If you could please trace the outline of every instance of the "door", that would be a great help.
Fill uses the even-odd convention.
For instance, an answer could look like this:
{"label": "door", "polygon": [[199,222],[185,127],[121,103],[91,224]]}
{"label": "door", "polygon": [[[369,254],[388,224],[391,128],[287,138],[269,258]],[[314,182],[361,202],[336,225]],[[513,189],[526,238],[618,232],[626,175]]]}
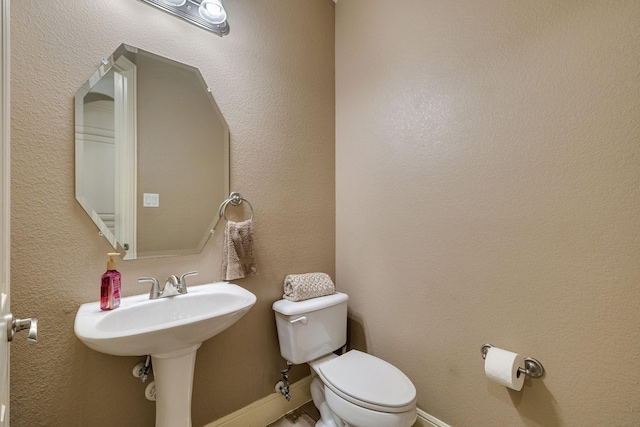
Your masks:
{"label": "door", "polygon": [[17,319],[10,313],[10,289],[9,285],[10,273],[10,133],[10,120],[9,107],[10,103],[9,82],[9,15],[9,0],[0,0],[0,102],[0,216],[0,427],[9,427],[9,389],[10,379],[9,364],[10,350],[9,343],[13,338],[15,332],[25,329],[29,329],[28,341],[37,342],[37,319]]}
{"label": "door", "polygon": [[9,172],[10,159],[9,144],[9,16],[9,0],[1,0],[0,15],[0,59],[2,64],[0,68],[0,113],[1,117],[0,140],[0,270],[0,427],[9,427],[9,348],[7,332],[7,324],[9,313],[9,238],[10,234],[9,223],[9,189],[10,185]]}

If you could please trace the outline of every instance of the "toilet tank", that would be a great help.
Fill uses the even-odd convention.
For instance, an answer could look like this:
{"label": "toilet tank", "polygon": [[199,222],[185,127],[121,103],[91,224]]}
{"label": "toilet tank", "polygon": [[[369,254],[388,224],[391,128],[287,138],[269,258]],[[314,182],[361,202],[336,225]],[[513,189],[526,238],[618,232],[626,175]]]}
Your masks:
{"label": "toilet tank", "polygon": [[346,344],[347,316],[347,307],[348,295],[341,293],[336,293],[331,295],[295,302],[284,300],[276,301],[272,307],[275,313],[276,323],[281,354],[285,359],[295,364],[305,363],[331,353]]}

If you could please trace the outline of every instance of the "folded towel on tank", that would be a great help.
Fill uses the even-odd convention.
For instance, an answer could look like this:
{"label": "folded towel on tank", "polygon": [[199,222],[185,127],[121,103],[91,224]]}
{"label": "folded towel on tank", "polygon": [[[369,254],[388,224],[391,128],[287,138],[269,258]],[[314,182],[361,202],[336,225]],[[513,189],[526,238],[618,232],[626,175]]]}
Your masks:
{"label": "folded towel on tank", "polygon": [[328,274],[316,272],[317,273],[311,273],[291,275],[286,276],[284,283],[284,293],[283,298],[292,301],[300,301],[322,296],[330,295],[335,293],[335,285]]}

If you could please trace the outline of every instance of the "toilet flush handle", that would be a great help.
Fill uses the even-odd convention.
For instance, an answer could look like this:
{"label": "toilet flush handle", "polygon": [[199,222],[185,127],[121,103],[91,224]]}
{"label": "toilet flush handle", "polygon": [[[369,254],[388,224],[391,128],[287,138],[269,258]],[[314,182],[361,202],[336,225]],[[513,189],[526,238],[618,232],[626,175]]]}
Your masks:
{"label": "toilet flush handle", "polygon": [[305,324],[307,323],[307,319],[306,316],[301,316],[301,317],[288,321],[292,324],[299,322],[303,324]]}

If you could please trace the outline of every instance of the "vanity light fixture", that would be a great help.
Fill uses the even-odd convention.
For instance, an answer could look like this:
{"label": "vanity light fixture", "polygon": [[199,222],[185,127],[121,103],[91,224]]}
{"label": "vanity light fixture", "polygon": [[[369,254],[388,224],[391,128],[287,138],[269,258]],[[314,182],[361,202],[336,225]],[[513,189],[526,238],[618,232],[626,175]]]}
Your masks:
{"label": "vanity light fixture", "polygon": [[222,0],[140,0],[154,6],[174,15],[182,18],[193,24],[210,31],[220,36],[228,35],[229,31],[229,26],[227,20],[227,14],[222,4]]}

